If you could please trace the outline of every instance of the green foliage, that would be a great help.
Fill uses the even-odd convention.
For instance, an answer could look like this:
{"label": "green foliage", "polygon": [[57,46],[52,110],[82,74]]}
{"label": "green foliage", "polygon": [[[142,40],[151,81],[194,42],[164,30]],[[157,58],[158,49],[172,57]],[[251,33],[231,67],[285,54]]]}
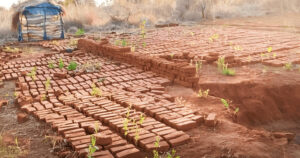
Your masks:
{"label": "green foliage", "polygon": [[199,71],[202,67],[202,61],[200,60],[198,61],[196,61],[195,66],[196,70],[196,74],[199,74]]}
{"label": "green foliage", "polygon": [[286,63],[284,66],[285,69],[290,71],[290,69],[291,71],[293,66],[292,63],[288,62],[290,63]]}
{"label": "green foliage", "polygon": [[127,46],[127,42],[126,39],[122,39],[122,43],[121,41],[123,47],[126,47]]}
{"label": "green foliage", "polygon": [[92,88],[91,96],[92,95],[97,97],[101,97],[102,96],[102,92],[101,89],[96,86],[94,82],[91,86]]}
{"label": "green foliage", "polygon": [[64,67],[64,63],[61,57],[59,60],[59,69],[65,68]]}
{"label": "green foliage", "polygon": [[221,73],[222,72],[223,75],[232,76],[236,75],[235,74],[235,71],[231,69],[228,68],[228,64],[225,64],[225,57],[220,57],[217,62],[218,69]]}
{"label": "green foliage", "polygon": [[234,112],[234,113],[236,116],[239,111],[239,107],[237,107]]}
{"label": "green foliage", "polygon": [[203,89],[199,89],[197,96],[200,98],[203,98],[201,97],[207,98],[210,90],[208,89],[204,91],[201,90]]}
{"label": "green foliage", "polygon": [[80,28],[81,29],[78,29],[76,33],[75,34],[75,35],[80,36],[85,34],[85,33],[84,29]]}
{"label": "green foliage", "polygon": [[268,47],[267,50],[268,53],[271,53],[272,51],[272,47]]}
{"label": "green foliage", "polygon": [[54,69],[55,68],[54,63],[53,61],[49,61],[48,67],[51,69]]}
{"label": "green foliage", "polygon": [[76,70],[78,64],[74,61],[71,61],[68,66],[68,70],[71,71]]}
{"label": "green foliage", "polygon": [[51,85],[50,80],[50,78],[48,78],[45,83],[45,90],[48,91]]}
{"label": "green foliage", "polygon": [[229,109],[229,104],[226,100],[222,98],[221,101],[225,107],[225,108]]}
{"label": "green foliage", "polygon": [[91,144],[89,145],[88,152],[88,158],[92,158],[93,153],[94,153],[98,150],[100,149],[96,146],[96,137],[93,135],[91,135]]}
{"label": "green foliage", "polygon": [[27,76],[31,77],[34,81],[36,78],[36,72],[37,68],[35,67],[33,67],[30,73],[27,74]]}
{"label": "green foliage", "polygon": [[213,42],[217,40],[219,38],[219,34],[213,34],[209,39],[209,41]]}
{"label": "green foliage", "polygon": [[176,150],[174,149],[172,149],[171,153],[167,153],[167,158],[180,158],[180,156],[176,156]]}

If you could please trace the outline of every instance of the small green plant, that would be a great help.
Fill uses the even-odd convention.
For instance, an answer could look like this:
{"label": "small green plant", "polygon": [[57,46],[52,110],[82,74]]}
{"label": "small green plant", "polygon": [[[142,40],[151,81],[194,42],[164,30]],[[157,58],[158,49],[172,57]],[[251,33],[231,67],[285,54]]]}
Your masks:
{"label": "small green plant", "polygon": [[271,53],[272,51],[272,47],[268,47],[267,50],[268,53]]}
{"label": "small green plant", "polygon": [[0,156],[6,158],[24,157],[27,157],[25,156],[29,153],[27,151],[23,150],[19,147],[19,143],[17,138],[15,138],[15,145],[8,145],[4,144],[3,138],[1,134],[0,135]]}
{"label": "small green plant", "polygon": [[225,57],[220,57],[217,62],[218,68],[219,71],[222,72],[223,75],[232,76],[236,75],[235,74],[235,71],[231,69],[228,68],[228,64],[225,64]]}
{"label": "small green plant", "polygon": [[51,69],[54,69],[55,68],[54,63],[53,61],[49,61],[48,67]]}
{"label": "small green plant", "polygon": [[48,91],[51,85],[51,80],[52,79],[48,78],[45,83],[45,90]]}
{"label": "small green plant", "polygon": [[156,136],[156,142],[155,140],[154,145],[156,149],[154,150],[153,151],[153,158],[160,158],[158,150],[157,150],[160,146],[159,142],[160,144],[160,137],[158,136]]}
{"label": "small green plant", "polygon": [[291,64],[293,63],[288,62],[290,63],[286,63],[284,66],[285,69],[289,71],[292,70],[293,65]]}
{"label": "small green plant", "polygon": [[91,86],[92,88],[91,96],[92,95],[97,97],[101,97],[102,96],[102,92],[101,89],[96,86],[94,82]]}
{"label": "small green plant", "polygon": [[74,61],[71,61],[69,64],[67,69],[70,71],[72,71],[76,70],[78,64]]}
{"label": "small green plant", "polygon": [[3,49],[4,52],[13,53],[17,53],[21,50],[18,48],[12,48],[8,46]]}
{"label": "small green plant", "polygon": [[209,39],[209,41],[213,42],[217,40],[219,38],[219,34],[213,34]]}
{"label": "small green plant", "polygon": [[172,149],[171,153],[167,153],[167,158],[180,158],[180,156],[176,156],[176,150],[174,149]]}
{"label": "small green plant", "polygon": [[59,60],[59,69],[65,68],[64,67],[64,63],[61,57]]}
{"label": "small green plant", "polygon": [[80,36],[85,34],[85,33],[84,29],[80,28],[81,29],[78,29],[76,33],[75,34],[75,35]]}
{"label": "small green plant", "polygon": [[200,70],[202,67],[202,61],[200,60],[198,61],[196,61],[195,65],[196,71],[197,76],[198,75]]}
{"label": "small green plant", "polygon": [[221,101],[225,107],[225,108],[229,109],[229,103],[227,102],[228,101],[222,98]]}
{"label": "small green plant", "polygon": [[199,89],[197,96],[200,98],[203,98],[201,97],[207,98],[210,90],[208,89],[204,91],[201,90],[203,89]]}
{"label": "small green plant", "polygon": [[239,107],[237,107],[234,112],[234,116],[235,114],[236,116],[239,111]]}
{"label": "small green plant", "polygon": [[122,39],[121,42],[123,47],[126,47],[127,46],[127,42],[126,39]]}
{"label": "small green plant", "polygon": [[131,52],[135,52],[136,48],[135,45],[131,45]]}
{"label": "small green plant", "polygon": [[174,57],[174,53],[171,53],[170,56],[170,57],[172,61]]}
{"label": "small green plant", "polygon": [[34,80],[36,79],[36,72],[37,68],[35,67],[33,67],[30,73],[29,73],[26,75],[32,78],[32,80]]}

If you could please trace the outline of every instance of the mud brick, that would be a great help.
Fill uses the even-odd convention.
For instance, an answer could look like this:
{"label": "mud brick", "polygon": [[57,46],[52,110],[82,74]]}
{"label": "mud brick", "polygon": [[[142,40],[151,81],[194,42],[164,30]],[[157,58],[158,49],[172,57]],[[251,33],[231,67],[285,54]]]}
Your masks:
{"label": "mud brick", "polygon": [[86,144],[91,142],[91,139],[90,138],[87,138],[79,140],[75,141],[72,141],[71,144],[73,148],[76,146],[83,144]]}
{"label": "mud brick", "polygon": [[78,128],[78,129],[71,130],[63,132],[63,136],[65,136],[65,134],[68,134],[80,132],[84,132],[86,131],[82,128]]}
{"label": "mud brick", "polygon": [[171,143],[171,146],[172,148],[178,146],[182,145],[186,143],[190,140],[190,136],[186,134],[185,134],[183,135],[182,135],[173,139],[169,140],[167,140],[170,145]]}
{"label": "mud brick", "polygon": [[90,135],[85,135],[87,136],[82,136],[71,138],[67,139],[72,142],[85,139],[90,139]]}
{"label": "mud brick", "polygon": [[184,116],[187,116],[195,113],[191,110],[182,110],[177,113],[180,114]]}
{"label": "mud brick", "polygon": [[[154,144],[154,142],[156,142],[156,136],[153,136],[155,137],[151,137],[144,139],[140,139],[138,142],[138,144],[141,148],[146,149],[146,145],[149,144]],[[159,137],[160,141],[161,140],[163,139],[159,136],[158,135],[157,137]]]}
{"label": "mud brick", "polygon": [[147,152],[151,152],[156,149],[158,150],[156,151],[162,152],[166,152],[170,149],[170,145],[165,141],[160,141],[159,144],[159,148],[156,147],[154,143],[152,143],[146,144],[145,149]]}
{"label": "mud brick", "polygon": [[87,149],[89,147],[89,143],[85,144],[83,144],[77,145],[72,148],[77,151],[78,151],[82,149]]}
{"label": "mud brick", "polygon": [[141,151],[136,148],[131,148],[133,149],[127,149],[116,154],[116,158],[141,158],[146,156],[141,152]]}
{"label": "mud brick", "polygon": [[105,149],[109,149],[114,147],[123,146],[127,144],[127,142],[126,141],[122,139],[122,140],[111,142],[113,143],[109,145],[104,147]]}
{"label": "mud brick", "polygon": [[135,146],[131,144],[127,144],[127,145],[116,147],[110,148],[110,151],[115,154],[122,151],[130,149],[135,148]]}
{"label": "mud brick", "polygon": [[192,120],[197,122],[197,124],[201,124],[204,123],[204,116],[196,115],[190,118],[192,119]]}
{"label": "mud brick", "polygon": [[78,124],[71,124],[66,126],[60,127],[59,126],[57,130],[59,134],[61,134],[66,131],[71,130],[78,129],[79,128]]}
{"label": "mud brick", "polygon": [[75,84],[79,82],[74,78],[68,78],[69,81],[73,84]]}
{"label": "mud brick", "polygon": [[65,120],[61,121],[63,120],[60,120],[52,122],[52,129],[57,130],[57,128],[64,125],[70,124],[74,123],[70,120]]}
{"label": "mud brick", "polygon": [[197,125],[196,121],[188,120],[190,121],[186,120],[188,121],[181,122],[171,123],[172,127],[177,128],[175,129],[186,131],[190,129],[195,128]]}
{"label": "mud brick", "polygon": [[26,112],[26,113],[31,114],[35,111],[36,111],[36,108],[35,108],[30,105],[31,106],[23,106],[20,108]]}
{"label": "mud brick", "polygon": [[209,127],[214,127],[215,126],[217,122],[216,118],[216,114],[214,113],[210,113],[205,119],[205,125]]}
{"label": "mud brick", "polygon": [[94,153],[93,153],[92,157],[95,158],[113,158],[113,155],[107,150],[103,150],[101,151],[97,151]]}
{"label": "mud brick", "polygon": [[148,114],[153,117],[154,117],[156,113],[160,113],[165,111],[168,112],[170,112],[165,108],[157,108],[159,109],[155,109],[148,111]]}
{"label": "mud brick", "polygon": [[99,133],[98,133],[94,135],[96,138],[96,144],[99,145],[104,145],[102,146],[110,145],[112,142],[112,137],[110,136]]}
{"label": "mud brick", "polygon": [[64,134],[65,138],[70,138],[82,136],[85,136],[87,134],[84,132],[78,132],[74,133],[66,134],[65,135]]}

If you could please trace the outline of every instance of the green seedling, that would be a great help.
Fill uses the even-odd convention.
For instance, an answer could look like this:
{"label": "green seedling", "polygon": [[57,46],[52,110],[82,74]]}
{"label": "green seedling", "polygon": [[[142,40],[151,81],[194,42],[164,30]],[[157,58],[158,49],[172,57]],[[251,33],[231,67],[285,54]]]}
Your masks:
{"label": "green seedling", "polygon": [[45,90],[48,91],[51,85],[51,81],[50,78],[48,78],[45,83]]}
{"label": "green seedling", "polygon": [[35,67],[33,67],[30,73],[29,73],[26,75],[32,78],[32,80],[34,80],[36,79],[36,74],[37,68]]}
{"label": "green seedling", "polygon": [[196,61],[195,65],[196,71],[197,76],[198,75],[200,70],[202,67],[202,61],[200,60],[198,61]]}
{"label": "green seedling", "polygon": [[217,62],[218,68],[219,71],[222,72],[223,75],[232,76],[236,75],[235,74],[235,71],[231,69],[228,68],[228,64],[225,64],[225,57],[220,57]]}
{"label": "green seedling", "polygon": [[167,153],[167,158],[180,158],[180,156],[176,156],[176,150],[174,149],[172,149],[171,153]]}
{"label": "green seedling", "polygon": [[293,63],[288,62],[290,63],[286,63],[284,66],[285,69],[289,71],[292,70],[293,65],[291,64]]}
{"label": "green seedling", "polygon": [[213,34],[209,39],[209,41],[213,42],[217,40],[219,38],[219,34]]}
{"label": "green seedling", "polygon": [[243,49],[241,46],[237,45],[235,47],[234,45],[234,50],[238,51],[242,51]]}
{"label": "green seedling", "polygon": [[236,116],[239,111],[239,107],[237,107],[234,112],[234,113]]}
{"label": "green seedling", "polygon": [[136,48],[136,47],[132,45],[131,48],[131,52],[135,52]]}
{"label": "green seedling", "polygon": [[268,47],[267,50],[268,53],[271,53],[272,51],[272,47]]}
{"label": "green seedling", "polygon": [[97,97],[101,97],[102,96],[102,92],[101,89],[96,86],[94,82],[91,86],[92,88],[91,96],[92,95]]}
{"label": "green seedling", "polygon": [[54,63],[53,61],[49,61],[48,67],[51,69],[54,69],[55,68]]}
{"label": "green seedling", "polygon": [[80,28],[82,29],[78,29],[76,33],[75,34],[75,35],[80,36],[85,34],[85,33],[84,29]]}
{"label": "green seedling", "polygon": [[174,54],[175,53],[171,53],[170,56],[171,60],[173,60]]}
{"label": "green seedling", "polygon": [[115,45],[118,46],[120,45],[120,40],[115,40]]}
{"label": "green seedling", "polygon": [[8,46],[3,49],[4,52],[13,53],[17,53],[21,50],[18,48],[12,48]]}
{"label": "green seedling", "polygon": [[[88,156],[87,154],[88,158],[92,158],[93,153],[94,153],[98,150],[100,149],[96,146],[96,137],[93,135],[91,135],[91,143],[89,145],[88,152]],[[99,124],[97,123],[96,122],[94,128],[95,134],[98,133],[99,128]]]}
{"label": "green seedling", "polygon": [[146,42],[143,42],[143,46],[145,49],[146,45]]}
{"label": "green seedling", "polygon": [[59,60],[59,69],[65,68],[64,67],[64,63],[61,57]]}
{"label": "green seedling", "polygon": [[70,71],[73,71],[77,69],[77,65],[78,65],[75,61],[71,61],[67,69]]}
{"label": "green seedling", "polygon": [[122,39],[122,46],[125,47],[127,46],[127,42],[126,39]]}
{"label": "green seedling", "polygon": [[229,104],[226,100],[222,98],[221,101],[225,107],[225,108],[229,109]]}
{"label": "green seedling", "polygon": [[277,55],[276,53],[273,53],[273,57],[274,59],[278,56]]}

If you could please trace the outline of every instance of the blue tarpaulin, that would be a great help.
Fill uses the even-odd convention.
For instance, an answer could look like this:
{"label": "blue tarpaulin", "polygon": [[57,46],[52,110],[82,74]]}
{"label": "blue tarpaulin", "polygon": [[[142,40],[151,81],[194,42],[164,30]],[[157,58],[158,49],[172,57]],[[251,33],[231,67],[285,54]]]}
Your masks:
{"label": "blue tarpaulin", "polygon": [[[48,16],[61,15],[62,11],[62,8],[59,6],[57,6],[47,2],[46,2],[33,6],[31,6],[25,7],[22,13],[22,14],[26,16],[31,15],[40,15],[44,17],[45,19],[44,24],[46,21],[46,16]],[[52,37],[47,35],[47,30],[45,24],[44,25],[44,40],[52,39]],[[61,37],[59,38],[63,39],[64,37],[64,31],[62,18],[60,16],[61,28]],[[23,35],[21,27],[21,24],[19,24],[19,30],[18,28],[19,34],[19,41],[23,41]]]}
{"label": "blue tarpaulin", "polygon": [[57,15],[61,13],[62,11],[61,7],[60,6],[56,6],[52,4],[45,2],[47,3],[42,3],[38,5],[34,6],[29,6],[24,9],[23,14],[26,15],[46,15],[44,14],[49,15]]}

